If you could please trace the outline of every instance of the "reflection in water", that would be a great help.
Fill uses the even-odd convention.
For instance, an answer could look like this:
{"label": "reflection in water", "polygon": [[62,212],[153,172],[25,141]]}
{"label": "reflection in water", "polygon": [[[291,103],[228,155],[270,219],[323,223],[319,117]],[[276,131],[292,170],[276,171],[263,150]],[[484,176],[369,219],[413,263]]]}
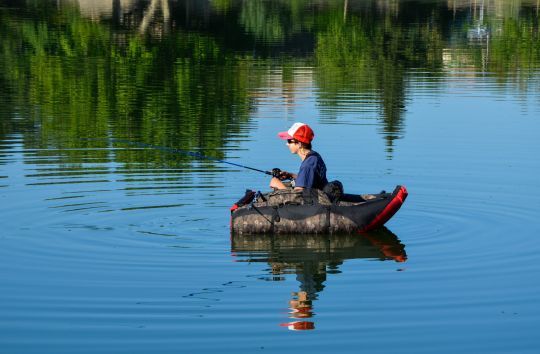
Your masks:
{"label": "reflection in water", "polygon": [[316,328],[314,323],[311,319],[314,315],[312,303],[318,299],[318,295],[325,287],[324,283],[327,279],[327,274],[335,274],[340,272],[339,267],[346,260],[359,258],[385,260],[393,260],[397,262],[405,262],[407,258],[405,247],[396,236],[389,229],[384,228],[375,232],[365,234],[349,235],[278,235],[274,236],[262,235],[233,235],[231,239],[233,255],[238,258],[238,262],[266,262],[270,266],[269,275],[265,280],[276,281],[283,281],[286,275],[295,274],[300,287],[292,292],[292,297],[289,303],[289,313],[290,321],[281,325],[294,330],[307,330]]}
{"label": "reflection in water", "polygon": [[[397,139],[404,136],[405,117],[411,97],[411,84],[419,80],[433,91],[445,84],[439,78],[449,73],[464,72],[472,80],[489,72],[501,84],[517,85],[516,90],[527,90],[537,76],[540,53],[537,39],[538,1],[439,1],[417,2],[348,0],[344,2],[299,0],[293,3],[277,1],[113,0],[108,1],[67,0],[55,2],[30,2],[16,6],[8,2],[0,11],[1,47],[7,49],[0,53],[0,89],[3,119],[0,123],[0,141],[13,132],[22,134],[24,148],[96,148],[80,141],[80,137],[112,137],[186,149],[205,149],[223,157],[231,142],[248,128],[251,113],[268,102],[273,91],[284,93],[273,105],[292,107],[306,97],[313,97],[325,122],[339,122],[340,115],[353,114],[355,120],[376,120],[389,157],[393,155]],[[130,154],[118,154],[112,157],[122,163],[136,162]],[[80,163],[80,154],[74,152],[66,155],[66,162]],[[148,157],[144,163],[173,165],[158,158]]]}
{"label": "reflection in water", "polygon": [[168,0],[152,0],[143,18],[139,27],[139,32],[144,34],[147,30],[152,20],[157,16],[156,12],[158,7],[160,7],[163,20],[163,31],[167,32],[169,28],[170,16],[170,12],[169,7]]}

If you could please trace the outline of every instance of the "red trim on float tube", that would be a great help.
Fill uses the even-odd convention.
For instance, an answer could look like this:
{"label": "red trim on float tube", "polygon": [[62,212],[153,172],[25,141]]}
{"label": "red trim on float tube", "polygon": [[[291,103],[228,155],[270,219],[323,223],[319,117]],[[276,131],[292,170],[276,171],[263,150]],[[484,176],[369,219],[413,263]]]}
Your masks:
{"label": "red trim on float tube", "polygon": [[408,194],[407,190],[404,186],[400,186],[399,190],[390,202],[376,218],[369,224],[358,232],[367,232],[375,229],[383,225],[399,210],[401,206],[404,202]]}

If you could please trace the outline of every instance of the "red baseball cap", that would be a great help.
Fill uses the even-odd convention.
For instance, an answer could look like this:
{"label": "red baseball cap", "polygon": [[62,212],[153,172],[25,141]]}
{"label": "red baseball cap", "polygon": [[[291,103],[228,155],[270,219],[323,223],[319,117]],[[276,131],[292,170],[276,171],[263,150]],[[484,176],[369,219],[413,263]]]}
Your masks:
{"label": "red baseball cap", "polygon": [[303,143],[310,144],[314,137],[314,132],[307,124],[299,122],[295,122],[287,131],[278,133],[279,137],[284,140],[290,139],[294,139],[298,141]]}

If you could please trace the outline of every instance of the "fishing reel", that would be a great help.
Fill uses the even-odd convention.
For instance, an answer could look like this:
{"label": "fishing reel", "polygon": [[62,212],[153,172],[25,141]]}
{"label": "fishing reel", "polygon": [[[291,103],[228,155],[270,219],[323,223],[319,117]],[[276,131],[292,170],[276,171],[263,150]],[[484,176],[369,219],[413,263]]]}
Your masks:
{"label": "fishing reel", "polygon": [[292,175],[289,173],[285,171],[283,171],[278,168],[273,168],[272,171],[272,177],[278,178],[278,179],[282,181],[285,180],[292,179]]}
{"label": "fishing reel", "polygon": [[278,168],[273,168],[271,172],[272,177],[278,178],[279,180],[282,171]]}

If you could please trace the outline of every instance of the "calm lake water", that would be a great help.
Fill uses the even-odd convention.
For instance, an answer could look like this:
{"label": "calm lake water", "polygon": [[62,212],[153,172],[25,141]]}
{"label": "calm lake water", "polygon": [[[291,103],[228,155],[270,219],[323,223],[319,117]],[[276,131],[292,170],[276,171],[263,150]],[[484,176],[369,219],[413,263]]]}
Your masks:
{"label": "calm lake water", "polygon": [[[540,49],[539,6],[537,0],[359,1],[112,0],[108,1],[0,1],[0,353],[285,353],[301,351],[312,353],[537,353],[539,348],[540,194],[538,186],[540,142]],[[374,193],[405,184],[410,194],[405,204],[383,230],[365,235],[232,237],[229,232],[229,208],[248,188],[265,191],[269,182],[267,175],[210,160],[201,160],[141,144],[186,150],[264,170],[276,167],[295,172],[300,162],[276,135],[296,121],[306,122],[315,129],[314,147],[326,160],[330,179],[340,179],[349,193]]]}

